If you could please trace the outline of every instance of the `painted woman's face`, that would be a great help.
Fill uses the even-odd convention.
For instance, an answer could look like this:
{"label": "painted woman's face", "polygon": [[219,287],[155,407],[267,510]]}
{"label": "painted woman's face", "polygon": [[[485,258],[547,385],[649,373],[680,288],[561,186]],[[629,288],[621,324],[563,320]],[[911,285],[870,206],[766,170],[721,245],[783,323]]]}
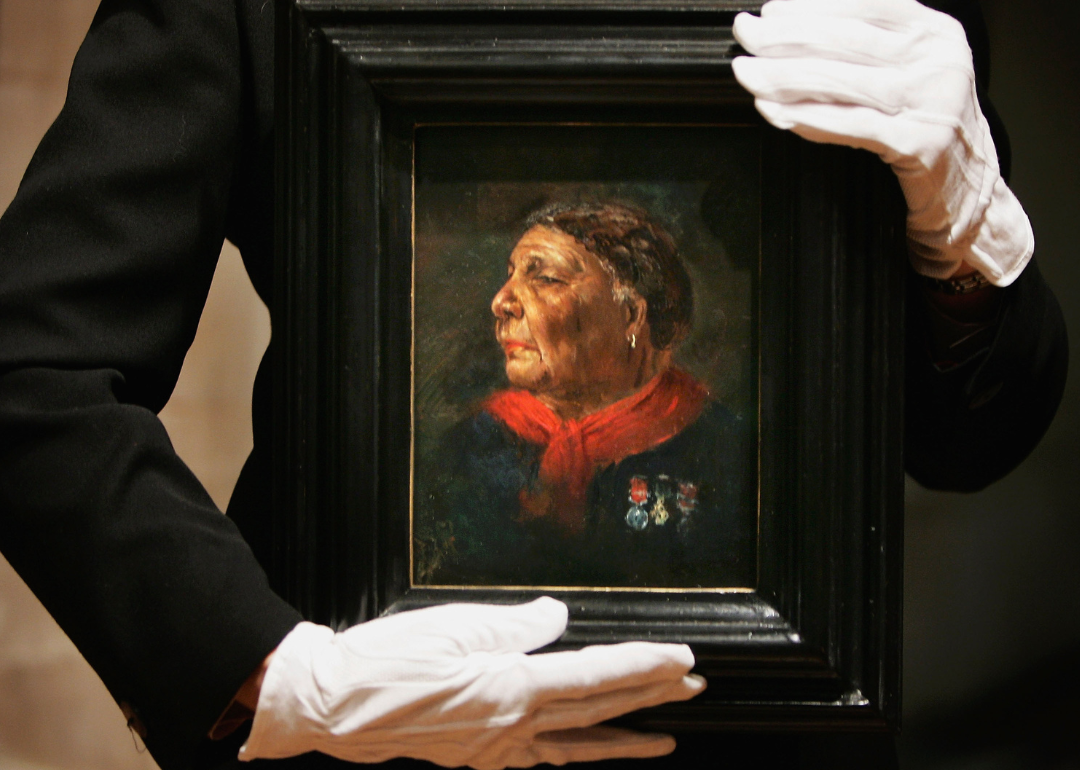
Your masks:
{"label": "painted woman's face", "polygon": [[510,254],[507,281],[492,300],[496,336],[506,355],[506,372],[511,385],[561,400],[585,403],[624,390],[635,375],[629,361],[628,326],[631,312],[626,303],[615,298],[613,279],[596,257],[571,235],[537,225],[525,233]]}

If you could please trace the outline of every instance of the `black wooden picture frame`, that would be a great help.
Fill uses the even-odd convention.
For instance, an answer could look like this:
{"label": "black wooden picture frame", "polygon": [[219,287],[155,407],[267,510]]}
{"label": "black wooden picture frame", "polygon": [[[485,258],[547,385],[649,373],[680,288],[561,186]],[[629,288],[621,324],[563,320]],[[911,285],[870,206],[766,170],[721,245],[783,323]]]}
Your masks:
{"label": "black wooden picture frame", "polygon": [[896,726],[899,711],[902,503],[903,207],[894,178],[870,154],[813,145],[765,126],[731,74],[733,15],[761,4],[735,1],[585,0],[280,0],[278,48],[278,193],[273,362],[275,373],[273,582],[309,619],[342,627],[383,614],[449,601],[520,601],[541,593],[534,589],[426,588],[413,585],[410,562],[413,405],[413,208],[415,128],[427,124],[753,125],[760,129],[760,260],[754,299],[757,349],[758,495],[757,581],[751,590],[650,592],[616,588],[543,591],[568,602],[572,621],[558,647],[636,639],[689,642],[711,687],[692,702],[656,708],[633,719],[662,729],[888,729]]}

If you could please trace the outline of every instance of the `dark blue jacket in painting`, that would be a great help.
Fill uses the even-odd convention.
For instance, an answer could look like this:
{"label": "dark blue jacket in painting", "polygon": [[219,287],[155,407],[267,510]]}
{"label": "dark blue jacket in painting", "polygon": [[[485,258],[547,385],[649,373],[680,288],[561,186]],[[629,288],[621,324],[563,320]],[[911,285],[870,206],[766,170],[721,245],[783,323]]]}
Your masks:
{"label": "dark blue jacket in painting", "polygon": [[489,412],[482,411],[450,431],[433,480],[419,488],[418,500],[430,502],[431,524],[422,529],[425,547],[416,563],[418,583],[433,584],[564,586],[610,586],[647,588],[747,588],[756,583],[756,431],[718,403],[709,403],[695,421],[664,443],[598,470],[588,486],[584,531],[569,533],[545,519],[527,519],[521,515],[520,494],[536,485],[542,448],[521,438]]}

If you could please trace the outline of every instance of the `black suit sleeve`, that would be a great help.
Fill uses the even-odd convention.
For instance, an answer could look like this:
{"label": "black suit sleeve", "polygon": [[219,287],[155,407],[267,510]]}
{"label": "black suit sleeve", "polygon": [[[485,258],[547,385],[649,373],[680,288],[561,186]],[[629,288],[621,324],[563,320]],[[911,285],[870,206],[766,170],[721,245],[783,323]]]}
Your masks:
{"label": "black suit sleeve", "polygon": [[905,466],[914,479],[929,488],[954,491],[977,491],[1006,475],[1031,453],[1049,426],[1063,395],[1067,372],[1068,345],[1063,316],[1057,302],[1033,260],[1014,283],[1005,289],[995,336],[989,348],[957,367],[939,371],[927,350],[927,316],[919,310],[927,305],[917,285],[909,293],[909,307],[905,421]]}
{"label": "black suit sleeve", "polygon": [[199,743],[244,680],[300,618],[270,590],[264,574],[230,520],[223,516],[175,453],[156,413],[168,399],[197,325],[227,224],[247,99],[238,7],[224,0],[104,0],[73,67],[66,106],[43,141],[0,227],[0,548],[112,691],[145,726],[147,744],[163,767],[187,767]]}

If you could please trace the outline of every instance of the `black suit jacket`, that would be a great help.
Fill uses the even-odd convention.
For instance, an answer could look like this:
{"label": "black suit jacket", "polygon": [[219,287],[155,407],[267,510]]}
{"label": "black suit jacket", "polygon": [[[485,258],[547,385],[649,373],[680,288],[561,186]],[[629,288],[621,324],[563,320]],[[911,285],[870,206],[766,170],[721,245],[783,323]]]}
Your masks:
{"label": "black suit jacket", "polygon": [[[209,729],[245,679],[301,618],[269,589],[266,577],[232,520],[222,515],[177,455],[156,415],[168,399],[197,326],[223,237],[239,245],[256,289],[268,298],[272,233],[273,3],[257,0],[104,0],[74,63],[66,105],[31,162],[17,196],[0,223],[0,549],[74,642],[119,701],[145,726],[147,744],[163,768],[188,767]],[[257,494],[247,497],[251,511],[266,512]],[[257,426],[259,446],[265,445],[265,413]],[[258,487],[248,472],[243,488]]]}
{"label": "black suit jacket", "polygon": [[[16,199],[0,222],[0,548],[105,682],[112,694],[146,729],[146,743],[163,769],[203,766],[235,755],[235,741],[214,751],[204,737],[243,681],[300,618],[273,590],[235,522],[240,522],[258,547],[259,520],[268,510],[268,378],[260,372],[254,398],[255,447],[224,518],[174,451],[156,414],[168,399],[196,330],[223,237],[237,244],[258,293],[270,297],[272,240],[273,4],[267,0],[104,0],[72,70],[67,103],[33,159]],[[976,489],[1005,474],[1029,452],[1048,425],[1064,386],[1066,347],[1061,313],[1037,271],[1030,268],[1006,294],[1006,311],[993,350],[944,375],[926,357],[915,317],[908,373],[907,464],[917,479],[941,488]],[[979,61],[985,60],[985,33],[973,2],[957,0],[951,10],[966,19]]]}

